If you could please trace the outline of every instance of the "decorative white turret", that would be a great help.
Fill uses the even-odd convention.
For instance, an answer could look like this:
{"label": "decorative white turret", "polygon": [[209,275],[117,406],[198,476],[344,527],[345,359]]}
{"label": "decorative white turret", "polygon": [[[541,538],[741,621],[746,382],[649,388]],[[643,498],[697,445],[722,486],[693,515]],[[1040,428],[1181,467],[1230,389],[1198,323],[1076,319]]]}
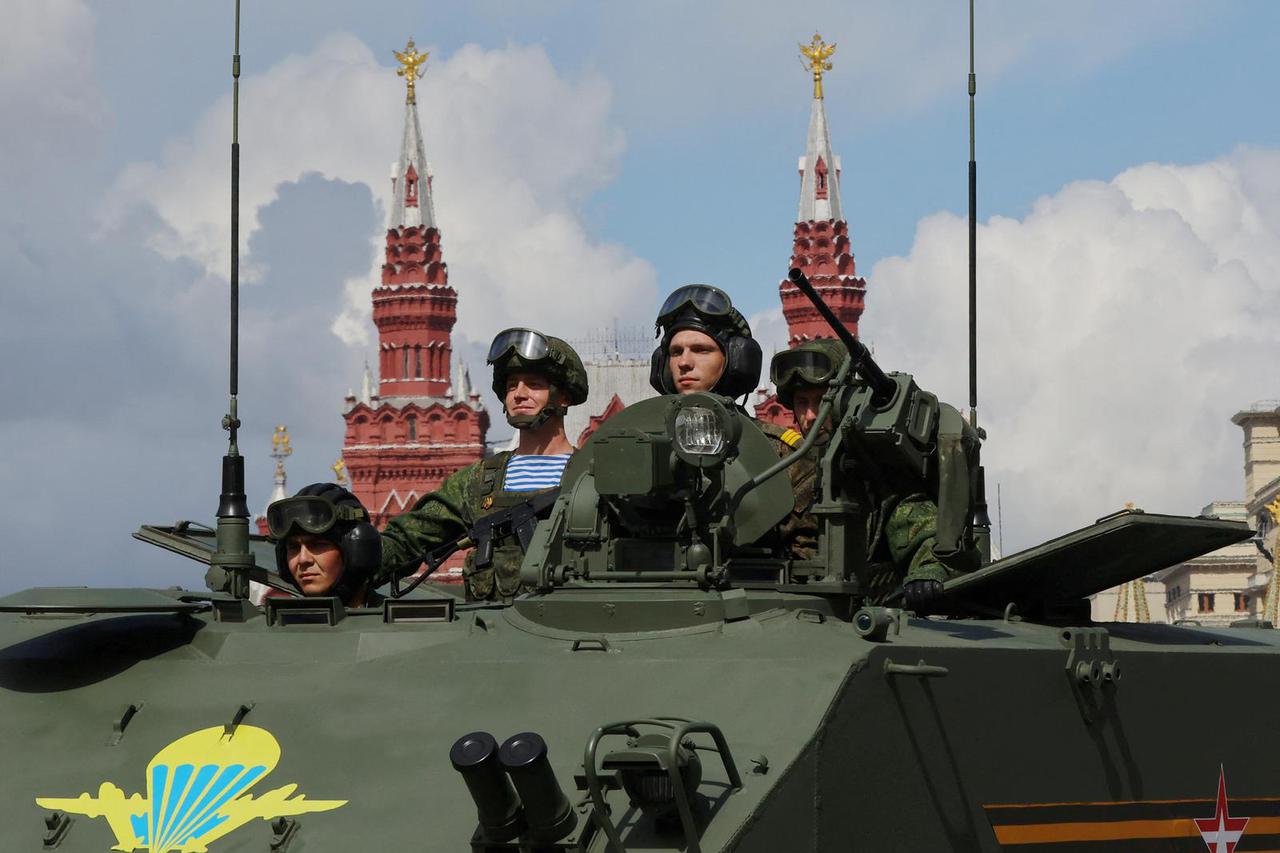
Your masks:
{"label": "decorative white turret", "polygon": [[367,405],[371,404],[374,393],[374,381],[371,370],[367,361],[365,363],[361,386],[361,394],[358,401]]}

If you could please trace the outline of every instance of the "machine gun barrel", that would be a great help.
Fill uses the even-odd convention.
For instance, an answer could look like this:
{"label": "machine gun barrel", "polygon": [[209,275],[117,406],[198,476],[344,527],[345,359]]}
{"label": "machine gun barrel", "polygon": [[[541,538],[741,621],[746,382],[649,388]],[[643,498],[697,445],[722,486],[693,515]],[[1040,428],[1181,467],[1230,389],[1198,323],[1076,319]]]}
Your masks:
{"label": "machine gun barrel", "polygon": [[868,350],[843,324],[816,291],[800,268],[792,268],[787,276],[806,296],[849,351],[853,369],[872,389],[871,401],[875,406],[883,406],[889,403],[896,391],[897,385],[876,363]]}

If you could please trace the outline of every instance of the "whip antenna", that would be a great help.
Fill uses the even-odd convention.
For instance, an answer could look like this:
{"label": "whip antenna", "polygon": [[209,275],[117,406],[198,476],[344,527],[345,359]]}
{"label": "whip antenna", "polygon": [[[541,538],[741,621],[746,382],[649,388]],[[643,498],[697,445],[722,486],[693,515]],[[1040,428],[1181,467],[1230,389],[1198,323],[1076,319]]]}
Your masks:
{"label": "whip antenna", "polygon": [[972,486],[972,536],[983,566],[991,561],[991,524],[985,490],[985,471],[980,461],[981,442],[987,435],[978,424],[977,406],[977,294],[976,234],[977,220],[977,175],[975,129],[975,101],[976,91],[974,21],[974,0],[969,1],[969,56],[970,62],[968,78],[969,111],[968,218],[969,302],[969,420],[979,442],[975,451],[975,474]]}
{"label": "whip antenna", "polygon": [[223,458],[221,492],[217,513],[215,553],[211,556],[206,582],[212,590],[229,592],[238,599],[248,599],[248,572],[255,564],[249,549],[249,515],[244,488],[244,460],[238,450],[238,405],[239,213],[238,83],[240,74],[240,1],[235,1],[235,29],[232,68],[231,221],[230,290],[230,353],[229,410],[222,420],[222,426],[229,434],[229,448]]}
{"label": "whip antenna", "polygon": [[976,145],[975,140],[975,109],[976,79],[974,59],[974,0],[969,1],[969,54],[970,62],[968,80],[969,111],[968,218],[969,304],[969,397],[970,425],[977,429],[977,287],[976,254],[977,184]]}

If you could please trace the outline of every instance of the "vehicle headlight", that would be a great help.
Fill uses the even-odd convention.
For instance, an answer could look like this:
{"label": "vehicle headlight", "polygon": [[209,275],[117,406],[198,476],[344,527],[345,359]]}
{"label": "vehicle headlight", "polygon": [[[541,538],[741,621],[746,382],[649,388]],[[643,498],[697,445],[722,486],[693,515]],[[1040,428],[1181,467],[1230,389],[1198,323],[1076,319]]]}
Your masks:
{"label": "vehicle headlight", "polygon": [[680,409],[674,419],[675,443],[686,454],[702,456],[719,454],[724,447],[725,437],[723,427],[713,410],[698,406]]}
{"label": "vehicle headlight", "polygon": [[686,463],[701,468],[719,467],[734,450],[740,429],[738,418],[721,400],[711,394],[697,393],[683,396],[674,401],[667,420],[668,432],[677,457]]}

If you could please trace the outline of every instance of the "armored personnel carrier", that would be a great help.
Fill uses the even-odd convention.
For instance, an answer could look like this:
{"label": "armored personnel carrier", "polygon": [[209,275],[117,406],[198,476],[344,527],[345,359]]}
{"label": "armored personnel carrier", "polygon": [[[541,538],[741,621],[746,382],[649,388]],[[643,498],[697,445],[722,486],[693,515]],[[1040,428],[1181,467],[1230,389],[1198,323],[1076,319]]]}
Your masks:
{"label": "armored personnel carrier", "polygon": [[1280,666],[1276,632],[1260,627],[1205,628],[1142,624],[1091,624],[1085,596],[1252,535],[1243,523],[1126,511],[948,582],[929,618],[868,594],[865,532],[851,481],[871,459],[921,483],[939,502],[939,540],[983,551],[974,430],[905,374],[884,374],[851,337],[850,355],[830,384],[819,419],[836,425],[820,458],[819,549],[813,560],[784,559],[770,536],[793,507],[793,493],[779,456],[755,423],[727,399],[700,393],[649,399],[609,419],[569,463],[558,498],[532,530],[521,575],[533,590],[508,606],[466,602],[429,584],[373,609],[345,609],[338,598],[269,598],[261,611],[244,598],[247,577],[280,585],[270,543],[252,537],[253,566],[229,568],[216,558],[213,531],[193,524],[141,528],[136,536],[211,565],[212,591],[59,588],[29,590],[0,600],[0,747],[7,758],[0,809],[5,851],[353,851],[845,851],[1264,850],[1280,845],[1280,786],[1274,780],[1269,702]]}

